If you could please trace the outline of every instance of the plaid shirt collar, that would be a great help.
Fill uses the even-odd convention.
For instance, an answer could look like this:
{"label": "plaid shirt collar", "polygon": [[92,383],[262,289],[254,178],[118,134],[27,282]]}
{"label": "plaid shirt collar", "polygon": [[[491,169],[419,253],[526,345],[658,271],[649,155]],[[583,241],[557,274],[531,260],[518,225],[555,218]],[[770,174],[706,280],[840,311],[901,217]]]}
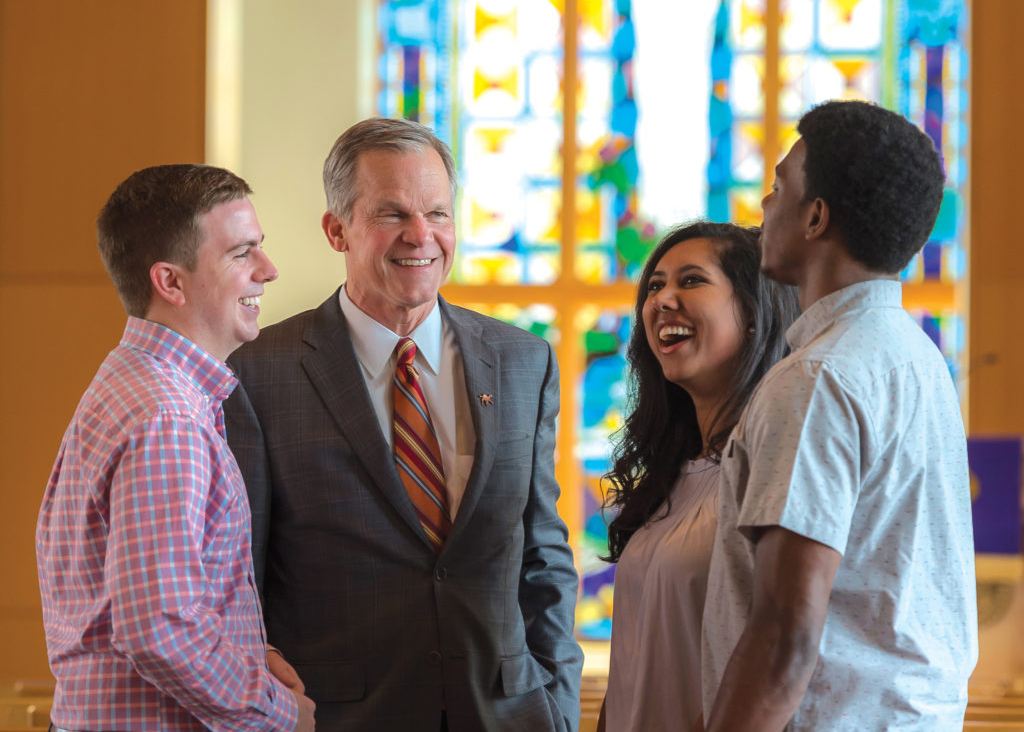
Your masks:
{"label": "plaid shirt collar", "polygon": [[182,335],[162,324],[130,316],[120,343],[121,347],[140,350],[168,363],[181,372],[215,403],[220,403],[232,394],[238,383],[238,379],[227,365]]}

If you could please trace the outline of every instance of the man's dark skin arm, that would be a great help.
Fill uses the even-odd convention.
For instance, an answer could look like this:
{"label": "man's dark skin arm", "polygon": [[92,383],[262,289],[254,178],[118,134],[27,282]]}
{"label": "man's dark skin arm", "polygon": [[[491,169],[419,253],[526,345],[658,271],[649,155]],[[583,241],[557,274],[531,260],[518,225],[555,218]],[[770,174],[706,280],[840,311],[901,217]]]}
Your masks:
{"label": "man's dark skin arm", "polygon": [[751,616],[727,666],[706,727],[707,732],[782,731],[799,706],[817,662],[819,643],[827,613],[829,598],[841,555],[834,549],[779,527],[771,527],[762,533],[755,548],[754,591]]}

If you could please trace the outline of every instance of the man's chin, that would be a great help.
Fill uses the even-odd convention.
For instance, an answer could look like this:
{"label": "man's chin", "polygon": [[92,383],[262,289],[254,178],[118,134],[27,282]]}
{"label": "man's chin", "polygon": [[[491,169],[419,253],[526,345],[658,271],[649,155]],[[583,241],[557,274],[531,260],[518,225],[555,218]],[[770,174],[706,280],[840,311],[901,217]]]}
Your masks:
{"label": "man's chin", "polygon": [[254,341],[258,336],[260,331],[258,327],[254,327],[251,329],[247,329],[236,337],[237,344],[235,348],[240,347],[246,343]]}
{"label": "man's chin", "polygon": [[404,300],[406,305],[412,308],[421,307],[424,305],[432,303],[438,298],[440,283],[435,281],[430,282],[421,282],[416,286],[407,288],[402,292],[398,293],[398,300]]}
{"label": "man's chin", "polygon": [[766,262],[762,260],[760,267],[761,274],[774,281],[784,285],[797,285],[796,280],[782,268],[777,266],[770,262]]}

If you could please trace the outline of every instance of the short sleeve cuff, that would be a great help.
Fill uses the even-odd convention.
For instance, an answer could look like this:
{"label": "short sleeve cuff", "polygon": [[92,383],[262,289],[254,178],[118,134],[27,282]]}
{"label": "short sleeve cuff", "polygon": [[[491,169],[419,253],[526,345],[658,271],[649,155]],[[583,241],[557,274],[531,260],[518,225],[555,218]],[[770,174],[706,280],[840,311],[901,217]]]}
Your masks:
{"label": "short sleeve cuff", "polygon": [[771,383],[769,393],[761,392],[756,404],[752,403],[746,428],[749,463],[745,495],[740,504],[736,526],[748,540],[755,541],[764,529],[777,526],[834,549],[842,555],[845,551],[853,514],[859,495],[861,451],[861,436],[867,432],[862,410],[839,377],[821,362],[795,362],[778,373]]}
{"label": "short sleeve cuff", "polygon": [[790,517],[784,513],[780,518],[762,518],[754,517],[744,518],[737,526],[740,533],[751,542],[755,542],[766,529],[778,527],[831,548],[841,555],[845,554],[848,535],[848,526],[837,525],[834,521],[820,520],[808,516]]}

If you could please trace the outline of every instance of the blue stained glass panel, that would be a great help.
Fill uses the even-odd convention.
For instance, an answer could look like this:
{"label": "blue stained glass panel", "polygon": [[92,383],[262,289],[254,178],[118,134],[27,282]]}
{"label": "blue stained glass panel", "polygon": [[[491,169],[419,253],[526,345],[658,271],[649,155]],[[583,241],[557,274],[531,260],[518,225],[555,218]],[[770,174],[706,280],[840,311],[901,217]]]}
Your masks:
{"label": "blue stained glass panel", "polygon": [[577,614],[577,631],[580,637],[598,640],[610,637],[614,567],[599,558],[607,554],[607,519],[601,508],[603,501],[602,477],[611,469],[611,452],[615,433],[622,425],[627,408],[627,388],[625,351],[633,321],[627,310],[605,310],[591,306],[580,314],[577,324],[581,328],[586,365],[578,391],[581,408],[577,421],[579,437],[576,448],[576,457],[582,468],[583,516],[583,532],[577,547],[577,562],[580,567],[583,590]]}

